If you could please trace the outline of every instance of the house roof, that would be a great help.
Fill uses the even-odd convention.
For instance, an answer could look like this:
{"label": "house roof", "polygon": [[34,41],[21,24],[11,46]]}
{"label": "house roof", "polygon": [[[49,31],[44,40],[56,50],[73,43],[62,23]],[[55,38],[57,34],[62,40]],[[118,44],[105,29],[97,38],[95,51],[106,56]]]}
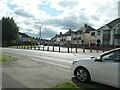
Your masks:
{"label": "house roof", "polygon": [[84,27],[81,28],[76,32],[79,33],[77,32],[82,33],[89,33],[91,31],[95,31],[95,29],[90,26],[86,24],[85,23]]}
{"label": "house roof", "polygon": [[87,26],[86,31],[85,29],[85,33],[89,33],[91,31],[95,31],[95,29],[90,26]]}
{"label": "house roof", "polygon": [[73,33],[74,33],[70,28],[69,31],[68,31],[64,34],[62,35],[65,36],[69,36]]}
{"label": "house roof", "polygon": [[61,34],[57,34],[57,37],[59,37],[63,36],[62,32],[59,33]]}
{"label": "house roof", "polygon": [[120,18],[118,18],[114,20],[107,24],[106,25],[110,28],[116,27],[114,26],[118,24],[119,22],[120,24]]}
{"label": "house roof", "polygon": [[19,36],[20,34],[21,36],[30,38],[31,37],[27,35],[27,34],[19,32]]}
{"label": "house roof", "polygon": [[[112,21],[107,24],[104,25],[106,25],[110,28],[111,28],[115,27],[119,22],[120,24],[120,18],[118,18]],[[103,28],[104,26],[101,27],[96,30],[99,30]]]}

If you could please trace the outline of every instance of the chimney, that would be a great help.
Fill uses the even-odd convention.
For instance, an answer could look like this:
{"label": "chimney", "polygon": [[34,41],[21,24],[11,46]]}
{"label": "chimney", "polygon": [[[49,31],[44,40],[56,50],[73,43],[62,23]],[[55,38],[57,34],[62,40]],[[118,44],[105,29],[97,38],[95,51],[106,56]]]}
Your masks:
{"label": "chimney", "polygon": [[70,32],[73,30],[69,29]]}
{"label": "chimney", "polygon": [[62,35],[62,32],[60,32],[60,35]]}
{"label": "chimney", "polygon": [[57,33],[55,36],[57,37]]}
{"label": "chimney", "polygon": [[86,24],[84,26],[86,29],[88,25]]}

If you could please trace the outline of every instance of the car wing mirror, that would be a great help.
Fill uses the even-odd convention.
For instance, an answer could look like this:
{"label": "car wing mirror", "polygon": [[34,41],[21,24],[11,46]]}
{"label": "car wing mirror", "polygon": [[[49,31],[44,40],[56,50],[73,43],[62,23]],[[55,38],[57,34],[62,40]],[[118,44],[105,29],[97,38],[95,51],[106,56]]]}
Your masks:
{"label": "car wing mirror", "polygon": [[102,63],[101,57],[98,57],[94,60],[97,61],[101,61]]}
{"label": "car wing mirror", "polygon": [[91,59],[96,58],[93,56],[91,56]]}

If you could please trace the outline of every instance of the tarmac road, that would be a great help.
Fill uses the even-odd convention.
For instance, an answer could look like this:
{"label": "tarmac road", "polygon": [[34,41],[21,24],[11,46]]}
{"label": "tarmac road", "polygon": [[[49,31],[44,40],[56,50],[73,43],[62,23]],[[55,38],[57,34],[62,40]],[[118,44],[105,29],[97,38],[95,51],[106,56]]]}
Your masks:
{"label": "tarmac road", "polygon": [[[18,59],[11,61],[2,63],[2,83],[2,87],[5,88],[49,88],[57,84],[67,82],[72,80],[71,75],[71,70],[70,68],[73,60],[86,57],[94,56],[98,56],[98,53],[80,53],[76,54],[70,53],[64,53],[52,52],[33,50],[16,49],[10,48],[3,48],[1,52],[9,55],[14,56]],[[99,85],[91,84],[92,85],[88,85],[88,87],[97,87],[99,88]],[[101,88],[102,86],[102,85],[100,86]],[[103,86],[105,87],[104,84]]]}

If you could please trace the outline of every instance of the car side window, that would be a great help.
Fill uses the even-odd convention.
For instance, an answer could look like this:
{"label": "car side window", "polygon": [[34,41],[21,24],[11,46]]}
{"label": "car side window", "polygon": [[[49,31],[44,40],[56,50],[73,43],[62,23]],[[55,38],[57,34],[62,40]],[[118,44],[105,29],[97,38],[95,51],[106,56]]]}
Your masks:
{"label": "car side window", "polygon": [[115,54],[115,59],[113,60],[117,61],[120,61],[120,51],[116,51]]}
{"label": "car side window", "polygon": [[120,51],[113,51],[115,52],[111,52],[105,55],[103,55],[101,59],[103,60],[101,61],[120,61]]}
{"label": "car side window", "polygon": [[112,53],[109,53],[103,56],[102,55],[102,59],[101,57],[102,61],[113,61],[114,56],[114,52],[110,52]]}

